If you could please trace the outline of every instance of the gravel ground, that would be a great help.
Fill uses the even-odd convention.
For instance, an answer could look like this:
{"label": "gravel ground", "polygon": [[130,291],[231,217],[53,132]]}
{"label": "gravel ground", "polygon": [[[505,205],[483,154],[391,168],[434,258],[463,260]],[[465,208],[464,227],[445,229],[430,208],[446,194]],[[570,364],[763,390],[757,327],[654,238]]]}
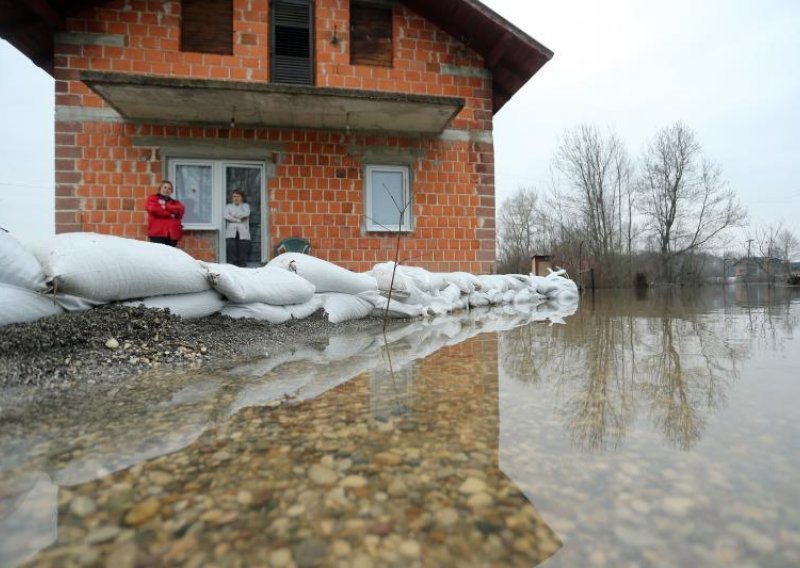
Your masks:
{"label": "gravel ground", "polygon": [[0,327],[0,395],[13,391],[34,391],[39,394],[107,382],[124,381],[152,368],[206,368],[236,360],[251,358],[267,351],[276,352],[296,344],[325,338],[331,329],[351,328],[356,329],[378,326],[380,320],[371,318],[342,324],[330,324],[320,313],[309,318],[276,325],[245,319],[238,320],[219,315],[193,320],[183,320],[167,311],[118,305],[112,305],[77,313],[68,313],[41,319],[34,322]]}

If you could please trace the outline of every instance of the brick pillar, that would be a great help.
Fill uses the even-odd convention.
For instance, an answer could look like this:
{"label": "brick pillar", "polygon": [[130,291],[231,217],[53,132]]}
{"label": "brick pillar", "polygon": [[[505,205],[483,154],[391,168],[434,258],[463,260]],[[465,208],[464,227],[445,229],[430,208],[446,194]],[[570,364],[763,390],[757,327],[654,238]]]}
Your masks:
{"label": "brick pillar", "polygon": [[478,198],[478,207],[476,212],[477,220],[477,229],[476,234],[479,246],[476,256],[480,267],[479,272],[484,274],[493,273],[495,269],[496,257],[495,189],[494,162],[494,151],[492,143],[484,142],[475,142],[472,149],[476,156],[475,169],[477,177],[476,191]]}
{"label": "brick pillar", "polygon": [[83,129],[80,122],[66,122],[56,121],[55,126],[55,233],[83,231],[83,225],[82,213],[83,207],[82,199],[78,194],[78,189],[83,177],[78,168],[77,162],[82,158],[82,147],[78,145],[76,139]]}

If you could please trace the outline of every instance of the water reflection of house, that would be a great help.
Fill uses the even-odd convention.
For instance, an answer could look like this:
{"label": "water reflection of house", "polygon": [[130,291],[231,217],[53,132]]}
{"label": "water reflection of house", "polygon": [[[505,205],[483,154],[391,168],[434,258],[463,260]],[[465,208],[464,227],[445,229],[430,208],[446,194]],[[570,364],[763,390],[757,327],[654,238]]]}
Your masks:
{"label": "water reflection of house", "polygon": [[786,264],[783,260],[775,257],[753,257],[742,258],[734,264],[736,280],[742,282],[770,282],[783,281],[787,278]]}

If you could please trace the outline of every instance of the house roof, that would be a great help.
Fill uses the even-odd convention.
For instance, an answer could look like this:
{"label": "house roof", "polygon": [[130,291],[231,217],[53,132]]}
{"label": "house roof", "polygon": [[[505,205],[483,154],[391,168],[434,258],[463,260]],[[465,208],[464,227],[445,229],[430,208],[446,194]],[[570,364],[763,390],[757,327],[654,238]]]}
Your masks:
{"label": "house roof", "polygon": [[[493,111],[497,112],[553,55],[551,51],[477,0],[400,0],[405,6],[432,22],[482,56],[493,75]],[[64,29],[66,20],[84,10],[105,4],[109,0],[30,0],[23,2],[16,0],[0,0],[0,35],[40,67],[52,75],[53,65],[53,34]]]}

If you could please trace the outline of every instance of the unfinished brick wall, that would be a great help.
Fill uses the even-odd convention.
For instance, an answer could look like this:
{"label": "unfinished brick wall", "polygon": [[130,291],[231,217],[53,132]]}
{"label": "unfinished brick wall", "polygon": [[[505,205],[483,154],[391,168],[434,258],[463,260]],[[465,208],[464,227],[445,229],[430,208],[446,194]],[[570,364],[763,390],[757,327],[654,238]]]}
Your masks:
{"label": "unfinished brick wall", "polygon": [[[116,0],[67,21],[68,33],[56,38],[55,56],[56,124],[56,231],[62,232],[83,230],[146,239],[145,197],[154,192],[165,171],[158,148],[134,146],[132,137],[167,137],[171,139],[246,140],[283,143],[285,150],[274,177],[267,182],[269,236],[274,242],[286,236],[301,235],[311,239],[315,255],[359,271],[394,257],[396,237],[364,232],[363,160],[347,151],[355,145],[408,150],[420,156],[412,166],[414,231],[401,237],[401,260],[435,270],[463,270],[476,273],[493,271],[495,251],[493,147],[491,143],[315,131],[298,131],[258,128],[251,129],[127,123],[107,112],[107,104],[78,79],[81,70],[108,71],[132,74],[268,82],[269,9],[267,1],[235,0],[233,56],[180,52],[180,1]],[[394,63],[392,67],[349,66],[348,38],[349,0],[320,0],[316,1],[316,83],[323,86],[464,97],[466,105],[449,127],[464,132],[491,132],[491,79],[468,70],[482,70],[481,58],[400,4],[394,10]],[[213,231],[189,231],[180,245],[199,259],[216,260],[217,236]],[[334,46],[329,40],[335,28],[340,41]]]}

